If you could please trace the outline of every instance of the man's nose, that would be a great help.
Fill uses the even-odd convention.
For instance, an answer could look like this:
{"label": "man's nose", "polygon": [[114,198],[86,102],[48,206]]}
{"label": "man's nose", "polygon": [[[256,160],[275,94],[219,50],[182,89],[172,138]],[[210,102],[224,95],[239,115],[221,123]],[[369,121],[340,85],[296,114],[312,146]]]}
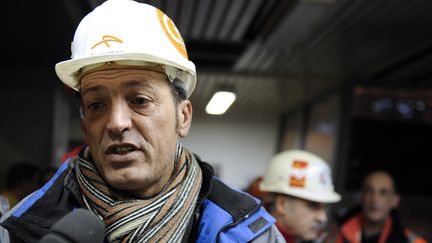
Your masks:
{"label": "man's nose", "polygon": [[109,120],[107,124],[107,130],[112,134],[116,135],[120,135],[124,132],[130,130],[132,126],[131,116],[131,112],[129,106],[124,102],[119,101],[117,102],[113,102],[112,107],[111,105],[110,113],[108,118]]}
{"label": "man's nose", "polygon": [[319,223],[323,224],[327,222],[327,213],[325,209],[326,208],[321,208],[321,209],[317,211],[317,213],[316,217],[319,222]]}
{"label": "man's nose", "polygon": [[380,199],[380,195],[379,192],[374,192],[376,191],[372,192],[370,197],[372,202],[376,203]]}

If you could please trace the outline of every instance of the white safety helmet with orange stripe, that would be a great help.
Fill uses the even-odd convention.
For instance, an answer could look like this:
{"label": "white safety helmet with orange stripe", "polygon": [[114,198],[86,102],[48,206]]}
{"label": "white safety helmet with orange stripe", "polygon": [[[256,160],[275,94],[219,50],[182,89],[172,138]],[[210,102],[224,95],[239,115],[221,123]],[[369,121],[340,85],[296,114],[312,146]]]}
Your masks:
{"label": "white safety helmet with orange stripe", "polygon": [[184,42],[177,28],[168,16],[158,9],[150,5],[129,0],[108,0],[88,14],[80,23],[75,33],[72,45],[72,55],[71,59],[57,64],[55,68],[58,76],[65,84],[74,89],[80,91],[78,76],[82,73],[101,66],[106,63],[114,62],[120,65],[153,66],[160,65],[171,82],[176,78],[182,80],[188,97],[192,94],[196,83],[196,76],[195,65],[188,58]]}
{"label": "white safety helmet with orange stripe", "polygon": [[273,157],[269,165],[269,167],[260,186],[260,190],[267,192],[279,193],[293,196],[311,201],[322,203],[332,203],[340,201],[341,197],[338,193],[335,192],[332,181],[330,168],[324,160],[314,154],[301,150],[288,150],[280,153]]}

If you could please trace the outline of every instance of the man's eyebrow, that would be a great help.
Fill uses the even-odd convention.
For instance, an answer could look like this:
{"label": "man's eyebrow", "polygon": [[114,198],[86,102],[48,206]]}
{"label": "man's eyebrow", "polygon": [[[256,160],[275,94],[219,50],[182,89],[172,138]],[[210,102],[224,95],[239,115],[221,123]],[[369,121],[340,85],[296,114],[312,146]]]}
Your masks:
{"label": "man's eyebrow", "polygon": [[148,88],[153,89],[153,84],[152,86],[151,82],[143,80],[129,80],[122,86],[125,86],[127,88],[133,88],[137,87]]}
{"label": "man's eyebrow", "polygon": [[89,88],[85,88],[80,92],[82,92],[82,96],[83,96],[87,93],[92,92],[97,92],[102,90],[105,89],[103,86],[99,85],[94,85],[96,86],[87,87]]}

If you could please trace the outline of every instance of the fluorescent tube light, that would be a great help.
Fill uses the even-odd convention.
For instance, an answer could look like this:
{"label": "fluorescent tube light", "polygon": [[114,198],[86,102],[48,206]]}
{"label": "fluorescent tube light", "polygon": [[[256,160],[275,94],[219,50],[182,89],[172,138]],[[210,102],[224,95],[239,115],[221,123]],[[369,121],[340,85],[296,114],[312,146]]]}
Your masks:
{"label": "fluorescent tube light", "polygon": [[224,91],[217,91],[210,100],[206,107],[206,111],[208,114],[215,115],[219,115],[224,114],[231,105],[235,100],[236,96],[234,92]]}

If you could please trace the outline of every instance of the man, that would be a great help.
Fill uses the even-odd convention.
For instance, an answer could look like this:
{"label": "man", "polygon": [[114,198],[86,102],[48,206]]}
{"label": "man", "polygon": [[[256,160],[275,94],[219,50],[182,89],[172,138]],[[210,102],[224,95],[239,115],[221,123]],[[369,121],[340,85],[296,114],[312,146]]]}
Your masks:
{"label": "man", "polygon": [[56,64],[56,72],[64,83],[80,92],[83,107],[82,128],[87,146],[82,149],[78,157],[74,157],[65,162],[50,182],[15,209],[2,224],[10,232],[11,236],[25,242],[37,242],[59,219],[77,207],[87,208],[103,220],[106,228],[106,242],[277,242],[279,233],[274,225],[274,219],[251,197],[231,189],[212,177],[213,169],[180,144],[179,140],[188,134],[192,118],[192,105],[188,98],[194,89],[196,81],[195,66],[190,62],[181,36],[174,24],[163,12],[149,5],[129,0],[108,0],[85,17],[77,28],[72,45],[72,59]]}
{"label": "man", "polygon": [[326,207],[328,203],[338,202],[341,197],[333,189],[331,176],[331,172],[326,162],[314,154],[300,150],[292,150],[282,152],[273,157],[266,173],[260,187],[261,190],[267,192],[266,207],[277,220],[276,225],[285,238],[286,242],[291,243],[301,240],[316,240],[321,237],[324,230],[323,226],[327,222]]}
{"label": "man", "polygon": [[396,215],[395,210],[399,206],[400,197],[397,192],[393,178],[387,171],[377,170],[369,173],[364,179],[361,200],[361,212],[354,212],[354,216],[348,218],[348,220],[341,225],[337,233],[332,235],[329,239],[329,242],[346,243],[391,243],[395,242],[400,243],[408,242],[417,243],[427,242],[416,235],[411,231],[402,227]]}

